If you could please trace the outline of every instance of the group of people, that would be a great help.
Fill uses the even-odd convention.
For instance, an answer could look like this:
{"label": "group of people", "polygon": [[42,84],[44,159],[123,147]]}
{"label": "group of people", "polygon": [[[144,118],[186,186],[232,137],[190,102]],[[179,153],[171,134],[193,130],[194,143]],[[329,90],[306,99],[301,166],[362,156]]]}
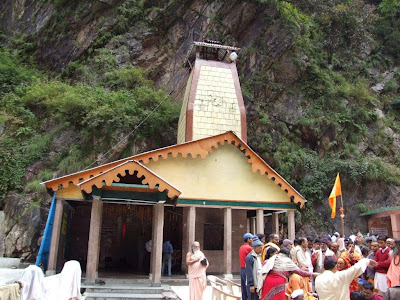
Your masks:
{"label": "group of people", "polygon": [[243,237],[244,243],[239,250],[239,257],[241,272],[242,300],[271,300],[302,299],[311,300],[315,299],[338,300],[359,300],[364,299],[371,300],[388,299],[400,299],[400,281],[400,239],[394,240],[385,236],[373,237],[351,236],[347,238],[341,237],[337,232],[330,236],[326,236],[322,238],[303,237],[293,240],[281,240],[277,234],[270,234],[267,240],[265,234],[257,234],[245,233]]}

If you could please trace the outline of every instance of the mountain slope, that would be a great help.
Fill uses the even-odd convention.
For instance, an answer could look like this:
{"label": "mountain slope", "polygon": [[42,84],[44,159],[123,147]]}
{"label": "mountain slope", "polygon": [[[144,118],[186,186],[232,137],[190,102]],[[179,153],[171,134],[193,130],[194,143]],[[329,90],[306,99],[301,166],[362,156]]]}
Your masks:
{"label": "mountain slope", "polygon": [[[1,59],[2,77],[1,106],[2,116],[0,160],[3,166],[0,171],[2,200],[5,218],[3,251],[9,256],[22,255],[28,260],[37,248],[36,241],[43,229],[49,199],[37,183],[42,180],[143,151],[175,143],[177,123],[182,96],[189,70],[181,64],[193,40],[211,39],[243,48],[237,60],[247,112],[249,145],[256,151],[309,200],[307,208],[297,215],[298,233],[331,232],[340,228],[339,219],[331,220],[327,200],[337,172],[341,173],[347,219],[346,228],[347,233],[367,229],[365,220],[358,218],[359,213],[382,206],[397,206],[400,195],[400,112],[398,56],[400,44],[399,1],[319,1],[315,0],[297,1],[260,0],[246,1],[146,1],[121,0],[82,1],[5,1],[0,2],[1,42],[3,46]],[[26,230],[26,215],[32,218],[40,216],[33,232],[22,238],[15,233]],[[161,108],[136,130],[137,125],[161,102]],[[120,143],[121,139],[134,129],[134,133]]]}

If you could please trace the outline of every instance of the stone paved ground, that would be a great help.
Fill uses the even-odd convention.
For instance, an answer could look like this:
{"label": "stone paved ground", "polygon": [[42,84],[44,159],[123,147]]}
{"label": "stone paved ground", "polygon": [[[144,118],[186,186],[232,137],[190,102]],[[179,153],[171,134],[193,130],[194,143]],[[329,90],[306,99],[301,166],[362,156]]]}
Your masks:
{"label": "stone paved ground", "polygon": [[[179,296],[181,300],[188,300],[189,298],[189,286],[171,286],[172,290]],[[207,287],[203,295],[203,300],[207,300],[212,299],[211,294],[212,294],[212,290],[211,286],[207,286]]]}

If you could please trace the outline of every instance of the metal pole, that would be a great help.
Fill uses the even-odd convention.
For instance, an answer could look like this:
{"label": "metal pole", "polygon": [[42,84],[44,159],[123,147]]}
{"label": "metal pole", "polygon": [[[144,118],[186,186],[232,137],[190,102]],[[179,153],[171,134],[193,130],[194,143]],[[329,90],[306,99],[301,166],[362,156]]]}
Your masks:
{"label": "metal pole", "polygon": [[341,207],[340,211],[341,215],[340,214],[341,218],[341,222],[342,234],[343,239],[345,237],[344,230],[344,209],[342,195],[340,195],[341,199]]}

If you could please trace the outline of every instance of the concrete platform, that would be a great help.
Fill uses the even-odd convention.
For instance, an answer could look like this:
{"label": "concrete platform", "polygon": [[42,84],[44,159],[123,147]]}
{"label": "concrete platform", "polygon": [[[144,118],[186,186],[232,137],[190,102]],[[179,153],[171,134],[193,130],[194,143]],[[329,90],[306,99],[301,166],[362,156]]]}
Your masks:
{"label": "concrete platform", "polygon": [[12,258],[4,257],[0,257],[0,268],[10,268],[15,267],[13,268],[18,268],[21,262],[22,261],[18,258]]}
{"label": "concrete platform", "polygon": [[24,269],[16,269],[4,268],[0,268],[0,285],[3,285],[8,283],[9,282],[13,282],[18,279],[22,276]]}
{"label": "concrete platform", "polygon": [[[178,297],[182,300],[189,300],[189,286],[171,286],[171,288]],[[211,300],[212,298],[212,290],[211,286],[207,286],[206,289],[203,294],[203,300]]]}

